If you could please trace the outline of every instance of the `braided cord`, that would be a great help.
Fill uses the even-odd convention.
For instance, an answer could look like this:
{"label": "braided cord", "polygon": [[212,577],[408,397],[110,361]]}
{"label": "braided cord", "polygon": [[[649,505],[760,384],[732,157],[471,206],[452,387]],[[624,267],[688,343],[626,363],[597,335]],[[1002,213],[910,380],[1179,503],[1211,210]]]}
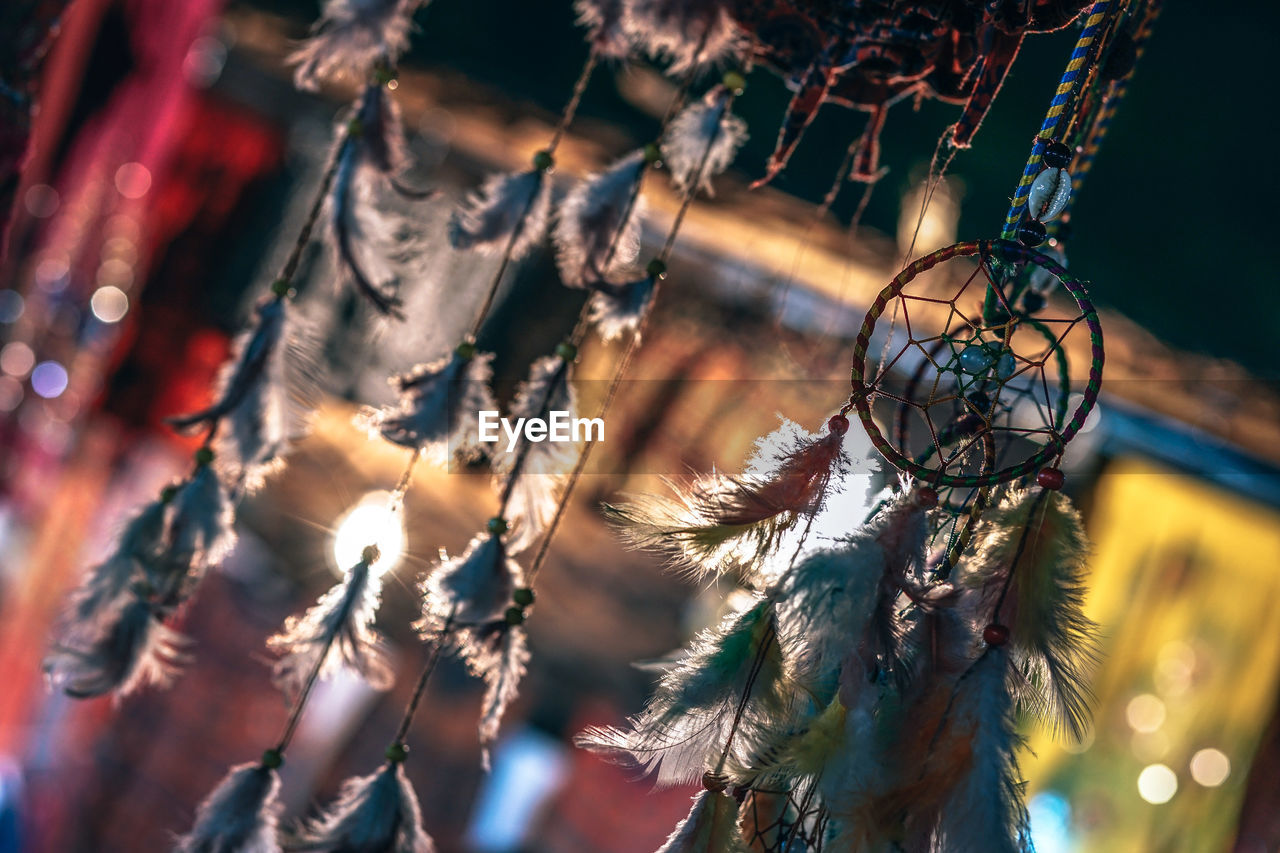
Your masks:
{"label": "braided cord", "polygon": [[1115,115],[1128,90],[1137,65],[1144,53],[1156,20],[1161,12],[1162,0],[1149,0],[1133,35],[1135,58],[1134,67],[1123,77],[1110,83],[1096,114],[1089,124],[1079,152],[1075,156],[1071,171],[1073,186],[1067,207],[1059,218],[1050,223],[1049,230],[1050,237],[1056,235],[1061,225],[1069,220],[1071,211],[1085,178],[1090,171]]}
{"label": "braided cord", "polygon": [[1007,213],[1001,238],[1011,240],[1015,238],[1029,198],[1030,187],[1039,173],[1044,151],[1056,131],[1074,91],[1086,67],[1089,54],[1096,37],[1102,31],[1111,0],[1098,0],[1088,10],[1085,24],[1062,76],[1040,130],[1035,137],[1030,155],[1014,194],[1012,203]]}

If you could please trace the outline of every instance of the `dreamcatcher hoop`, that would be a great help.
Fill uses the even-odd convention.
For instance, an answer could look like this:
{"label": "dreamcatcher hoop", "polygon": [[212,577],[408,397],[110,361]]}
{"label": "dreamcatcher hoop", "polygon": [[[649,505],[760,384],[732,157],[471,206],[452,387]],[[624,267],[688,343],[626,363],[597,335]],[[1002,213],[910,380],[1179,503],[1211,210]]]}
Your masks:
{"label": "dreamcatcher hoop", "polygon": [[[1066,445],[1080,430],[1096,403],[1101,386],[1104,352],[1101,324],[1083,283],[1053,259],[1018,243],[1005,240],[985,240],[958,243],[925,255],[902,270],[875,298],[856,337],[851,366],[851,403],[873,445],[895,467],[922,481],[938,486],[963,487],[983,487],[1011,481],[1035,472],[1060,456]],[[1025,323],[1043,334],[1043,324],[1014,310],[1002,288],[996,285],[991,276],[991,262],[996,261],[1011,268],[1037,267],[1056,277],[1075,303],[1089,334],[1091,351],[1087,383],[1079,403],[1064,426],[1059,428],[1060,418],[1055,417],[1046,430],[1049,438],[1043,447],[1027,459],[997,470],[986,469],[977,474],[950,474],[943,468],[932,468],[907,456],[882,434],[872,414],[872,403],[880,391],[877,377],[868,378],[866,358],[876,324],[890,302],[903,296],[904,289],[921,274],[952,258],[979,257],[979,269],[987,276],[987,287],[994,293],[999,307],[1010,324]],[[1051,349],[1061,372],[1061,339],[1055,339]]]}

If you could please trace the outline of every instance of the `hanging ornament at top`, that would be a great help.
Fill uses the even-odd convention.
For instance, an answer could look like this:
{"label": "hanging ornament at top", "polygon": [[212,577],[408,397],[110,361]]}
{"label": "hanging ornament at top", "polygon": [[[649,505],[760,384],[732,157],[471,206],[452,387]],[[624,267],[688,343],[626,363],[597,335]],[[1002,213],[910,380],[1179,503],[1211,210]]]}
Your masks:
{"label": "hanging ornament at top", "polygon": [[782,122],[776,147],[760,184],[781,172],[822,103],[833,103],[867,112],[872,116],[850,178],[872,181],[878,174],[875,160],[876,140],[888,106],[911,95],[965,106],[949,134],[949,144],[960,149],[969,145],[1011,67],[1025,35],[1057,30],[1073,22],[1087,4],[1081,0],[1034,0],[1028,3],[990,2],[868,4],[859,2],[831,4],[814,0],[794,0],[779,3],[750,0],[735,7],[735,20],[740,28],[751,35],[754,57],[781,75],[795,93]]}

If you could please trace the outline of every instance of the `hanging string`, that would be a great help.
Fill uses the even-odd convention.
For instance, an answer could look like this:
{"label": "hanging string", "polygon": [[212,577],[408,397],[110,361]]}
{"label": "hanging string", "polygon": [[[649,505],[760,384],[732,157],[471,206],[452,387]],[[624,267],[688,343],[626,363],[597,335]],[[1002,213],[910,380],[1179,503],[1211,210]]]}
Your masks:
{"label": "hanging string", "polygon": [[1095,115],[1088,122],[1080,149],[1076,154],[1070,171],[1072,176],[1072,193],[1062,214],[1049,225],[1049,236],[1055,237],[1063,226],[1070,220],[1071,212],[1084,180],[1092,169],[1098,152],[1110,128],[1111,123],[1120,105],[1127,93],[1138,63],[1144,54],[1155,23],[1162,9],[1162,0],[1148,0],[1141,17],[1132,35],[1133,63],[1123,76],[1110,82]]}
{"label": "hanging string", "polygon": [[[636,355],[653,314],[666,264],[688,210],[696,196],[700,181],[696,179],[690,182],[660,253],[648,266],[654,277],[654,292],[618,364],[597,415],[602,420],[609,412]],[[595,442],[588,441],[582,450],[565,484],[554,514],[542,536],[527,573],[527,583],[531,586],[547,558],[550,545],[556,534],[577,485],[590,458]],[[702,176],[720,132],[719,124],[710,135],[694,176]],[[729,88],[722,114],[728,114],[738,93],[738,88]]]}
{"label": "hanging string", "polygon": [[[534,159],[534,166],[542,172],[541,180],[547,180],[547,174],[554,165],[554,155],[575,116],[582,97],[598,62],[598,52],[592,49],[582,67],[570,98],[562,112],[552,136],[546,148],[536,152]],[[513,257],[515,247],[522,236],[530,214],[540,194],[535,190],[529,196],[506,243],[500,262],[465,340],[474,343],[492,307]]]}

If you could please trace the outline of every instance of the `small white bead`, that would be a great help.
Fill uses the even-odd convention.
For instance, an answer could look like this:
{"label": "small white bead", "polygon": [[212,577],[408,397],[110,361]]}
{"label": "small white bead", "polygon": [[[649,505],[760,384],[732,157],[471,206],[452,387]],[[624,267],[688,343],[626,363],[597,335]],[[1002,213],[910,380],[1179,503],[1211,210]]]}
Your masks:
{"label": "small white bead", "polygon": [[1070,199],[1072,180],[1066,169],[1046,168],[1039,175],[1033,183],[1029,192],[1028,209],[1032,217],[1042,222],[1048,222],[1061,214]]}

